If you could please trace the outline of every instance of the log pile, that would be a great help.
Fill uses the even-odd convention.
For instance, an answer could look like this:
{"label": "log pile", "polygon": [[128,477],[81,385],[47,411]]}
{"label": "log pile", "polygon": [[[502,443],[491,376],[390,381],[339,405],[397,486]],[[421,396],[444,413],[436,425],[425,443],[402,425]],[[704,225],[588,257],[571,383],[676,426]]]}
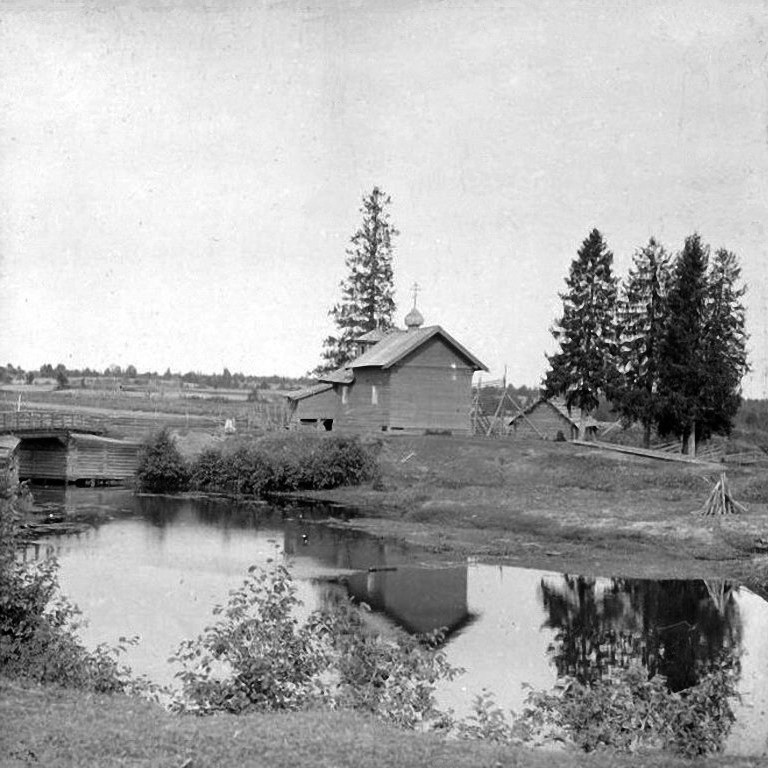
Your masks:
{"label": "log pile", "polygon": [[746,512],[746,508],[735,500],[730,491],[725,473],[723,473],[718,482],[714,485],[704,506],[701,511],[701,516],[710,516],[734,514]]}

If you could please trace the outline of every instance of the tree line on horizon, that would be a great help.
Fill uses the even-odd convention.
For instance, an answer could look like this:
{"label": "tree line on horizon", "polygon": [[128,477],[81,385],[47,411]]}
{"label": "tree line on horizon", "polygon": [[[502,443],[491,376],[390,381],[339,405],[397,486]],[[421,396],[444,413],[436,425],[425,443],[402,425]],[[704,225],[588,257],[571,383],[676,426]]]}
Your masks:
{"label": "tree line on horizon", "polygon": [[287,389],[308,384],[308,379],[304,377],[293,377],[276,374],[270,375],[247,375],[240,372],[231,373],[226,366],[221,373],[185,372],[173,372],[168,367],[163,375],[155,371],[139,372],[134,365],[129,365],[124,369],[117,365],[110,365],[102,371],[88,367],[80,369],[69,369],[62,363],[55,365],[45,363],[35,370],[26,370],[9,362],[0,366],[0,384],[11,383],[15,380],[23,379],[25,383],[32,385],[37,379],[54,380],[59,389],[85,386],[85,380],[109,379],[140,385],[146,385],[153,381],[177,381],[182,383],[214,388],[233,389],[255,389],[273,387]]}
{"label": "tree line on horizon", "polygon": [[562,293],[563,311],[551,330],[561,350],[547,357],[549,365],[544,382],[545,395],[563,395],[569,408],[579,409],[584,417],[592,413],[604,396],[627,424],[643,424],[645,445],[649,445],[651,433],[682,438],[684,452],[695,453],[696,442],[717,434],[729,434],[741,402],[741,381],[748,368],[746,349],[745,310],[741,300],[745,292],[737,255],[721,247],[713,253],[696,232],[685,239],[683,249],[672,257],[654,238],[635,252],[627,277],[621,282],[613,273],[613,256],[599,230],[593,229],[583,242],[566,278],[566,290]]}

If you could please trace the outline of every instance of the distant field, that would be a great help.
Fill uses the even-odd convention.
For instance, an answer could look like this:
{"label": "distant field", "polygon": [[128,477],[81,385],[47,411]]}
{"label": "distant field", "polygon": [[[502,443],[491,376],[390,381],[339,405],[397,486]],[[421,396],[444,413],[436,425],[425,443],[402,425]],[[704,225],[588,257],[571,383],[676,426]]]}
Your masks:
{"label": "distant field", "polygon": [[248,432],[282,428],[287,414],[283,393],[275,390],[259,390],[259,400],[248,402],[249,390],[163,390],[159,391],[78,389],[55,390],[34,386],[3,386],[0,390],[0,410],[14,410],[20,405],[25,410],[38,408],[75,411],[104,419],[106,427],[110,433],[139,439],[164,425],[179,429],[202,429],[223,428],[227,420],[233,420],[239,432]]}

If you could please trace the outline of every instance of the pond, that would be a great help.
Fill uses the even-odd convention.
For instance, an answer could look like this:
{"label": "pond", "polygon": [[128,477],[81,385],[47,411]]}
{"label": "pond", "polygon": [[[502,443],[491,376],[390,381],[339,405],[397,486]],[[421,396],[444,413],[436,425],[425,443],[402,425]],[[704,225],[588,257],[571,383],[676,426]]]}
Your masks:
{"label": "pond", "polygon": [[702,674],[720,662],[731,668],[741,700],[734,704],[737,719],[725,745],[731,754],[767,754],[768,734],[768,603],[747,589],[724,581],[661,581],[590,577],[476,563],[436,561],[408,547],[319,522],[340,511],[318,506],[237,505],[227,501],[136,496],[125,490],[35,489],[37,502],[62,504],[71,510],[107,512],[112,519],[78,535],[50,537],[39,548],[53,550],[59,559],[62,591],[81,608],[91,624],[81,632],[86,644],[115,643],[119,635],[140,635],[141,641],[125,658],[135,671],[167,685],[173,682],[174,668],[166,661],[182,639],[196,636],[211,619],[211,609],[242,581],[249,566],[278,556],[290,562],[306,612],[341,592],[372,607],[371,619],[387,632],[397,625],[415,633],[447,626],[446,652],[450,663],[467,669],[465,674],[439,688],[440,705],[467,715],[474,697],[486,688],[504,709],[522,710],[528,689],[551,689],[559,675],[570,674],[587,681],[632,659],[667,676],[675,691],[695,684]]}

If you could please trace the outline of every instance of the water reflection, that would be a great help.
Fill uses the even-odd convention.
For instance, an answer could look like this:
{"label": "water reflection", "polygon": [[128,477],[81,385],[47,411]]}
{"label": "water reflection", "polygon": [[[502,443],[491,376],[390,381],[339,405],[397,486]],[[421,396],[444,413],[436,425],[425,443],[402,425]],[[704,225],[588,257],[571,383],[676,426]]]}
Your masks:
{"label": "water reflection", "polygon": [[439,702],[462,715],[469,712],[473,696],[487,687],[502,707],[521,710],[529,686],[548,690],[565,673],[587,682],[633,660],[667,677],[674,691],[687,688],[720,663],[727,663],[744,701],[736,704],[737,722],[728,745],[729,751],[763,751],[768,733],[768,603],[748,591],[726,582],[595,579],[509,567],[424,562],[424,556],[403,545],[315,522],[328,510],[296,507],[285,509],[208,500],[135,497],[125,491],[76,489],[66,495],[66,504],[78,510],[91,505],[108,510],[114,519],[79,537],[55,537],[49,540],[60,558],[62,587],[92,621],[84,636],[89,643],[113,642],[121,635],[141,634],[144,640],[128,661],[137,669],[167,683],[173,678],[165,659],[182,638],[195,636],[211,619],[210,609],[240,583],[249,566],[280,554],[292,562],[306,611],[344,594],[369,605],[382,624],[420,633],[447,626],[449,633],[445,647],[450,663],[466,668],[467,674],[442,687]]}
{"label": "water reflection", "polygon": [[697,684],[703,675],[725,664],[736,671],[741,653],[741,622],[738,606],[734,598],[735,586],[724,582],[664,580],[660,581],[625,579],[598,580],[564,575],[558,579],[542,579],[540,586],[543,605],[547,613],[546,626],[555,630],[555,639],[550,649],[558,674],[574,676],[584,683],[591,683],[613,667],[627,667],[632,660],[640,661],[650,674],[663,674],[674,692]]}

